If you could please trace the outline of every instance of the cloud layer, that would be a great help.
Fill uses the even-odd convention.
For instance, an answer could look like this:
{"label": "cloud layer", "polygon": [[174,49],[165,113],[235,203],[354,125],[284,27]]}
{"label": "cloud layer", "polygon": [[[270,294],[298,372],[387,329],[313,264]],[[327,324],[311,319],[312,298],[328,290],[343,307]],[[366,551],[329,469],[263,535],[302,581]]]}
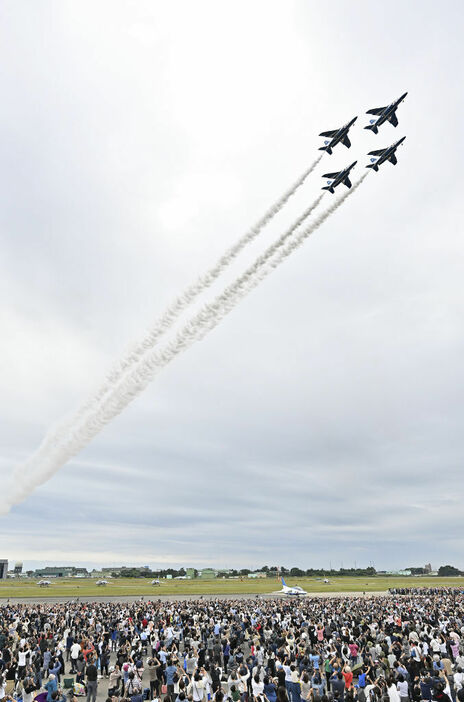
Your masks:
{"label": "cloud layer", "polygon": [[[5,4],[0,31],[2,66],[1,162],[0,353],[0,473],[2,480],[36,448],[48,427],[76,408],[96,386],[114,358],[158,316],[166,304],[256,220],[314,159],[319,134],[409,90],[396,130],[387,124],[376,138],[356,124],[350,152],[340,145],[263,237],[266,245],[298,215],[318,193],[321,174],[356,160],[363,168],[366,152],[408,134],[395,168],[386,163],[298,254],[277,271],[200,344],[165,370],[148,392],[56,476],[1,523],[0,555],[26,561],[64,561],[239,565],[368,565],[393,567],[449,561],[463,568],[460,504],[463,409],[462,254],[460,172],[462,96],[448,67],[459,65],[461,5],[451,2],[443,14],[430,2],[421,4],[421,13],[393,2],[387,9],[342,2],[330,9],[298,1],[241,3],[229,8],[210,2],[155,8],[152,3],[46,4],[25,13],[16,3]],[[257,254],[258,246],[225,278],[228,283]]]}

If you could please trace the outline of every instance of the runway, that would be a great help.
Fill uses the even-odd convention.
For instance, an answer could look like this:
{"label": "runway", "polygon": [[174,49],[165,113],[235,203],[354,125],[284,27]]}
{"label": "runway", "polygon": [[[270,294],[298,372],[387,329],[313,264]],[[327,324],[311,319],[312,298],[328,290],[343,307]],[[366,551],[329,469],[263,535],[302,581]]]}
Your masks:
{"label": "runway", "polygon": [[[277,592],[261,594],[246,594],[242,593],[232,594],[182,595],[166,595],[140,596],[113,596],[109,595],[89,596],[74,598],[48,596],[40,597],[8,598],[0,598],[0,606],[7,603],[20,604],[43,603],[55,604],[79,601],[80,602],[115,602],[128,603],[144,601],[189,601],[202,600],[206,601],[223,600],[230,600],[283,599],[285,596]],[[380,597],[391,596],[387,591],[376,591],[366,592],[358,591],[356,592],[314,592],[300,598],[294,597],[285,598],[295,601],[311,598],[339,598]]]}

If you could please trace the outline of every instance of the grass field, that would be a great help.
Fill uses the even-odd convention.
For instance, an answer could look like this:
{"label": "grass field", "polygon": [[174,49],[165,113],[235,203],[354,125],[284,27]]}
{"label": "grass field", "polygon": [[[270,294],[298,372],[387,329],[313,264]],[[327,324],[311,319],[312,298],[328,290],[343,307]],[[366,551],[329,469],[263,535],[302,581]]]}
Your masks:
{"label": "grass field", "polygon": [[[272,579],[241,580],[162,580],[159,587],[150,585],[151,579],[110,579],[108,586],[96,586],[96,579],[59,579],[53,580],[48,588],[39,587],[36,580],[0,581],[0,598],[63,597],[69,598],[98,596],[113,597],[150,595],[155,598],[161,595],[189,595],[262,594],[271,593],[281,588],[280,582]],[[464,578],[412,577],[379,577],[335,577],[328,585],[313,578],[285,579],[288,585],[300,585],[310,593],[357,592],[380,592],[392,587],[418,587],[429,586],[464,587]]]}

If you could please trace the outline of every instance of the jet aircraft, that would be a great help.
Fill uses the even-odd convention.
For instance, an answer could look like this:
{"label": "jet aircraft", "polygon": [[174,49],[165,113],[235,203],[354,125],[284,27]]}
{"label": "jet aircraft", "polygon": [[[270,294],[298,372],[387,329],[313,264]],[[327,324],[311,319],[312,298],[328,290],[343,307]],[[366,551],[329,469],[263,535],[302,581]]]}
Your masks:
{"label": "jet aircraft", "polygon": [[159,579],[155,579],[151,581],[151,585],[158,586],[160,586],[160,582]]}
{"label": "jet aircraft", "polygon": [[103,579],[104,580],[100,580],[96,581],[96,585],[99,586],[106,586],[108,583],[108,581]]}
{"label": "jet aircraft", "polygon": [[349,188],[353,187],[349,177],[349,173],[356,164],[358,162],[356,161],[351,164],[351,165],[339,172],[329,173],[323,175],[322,177],[332,179],[328,181],[328,185],[323,187],[322,189],[330,191],[333,195],[334,191],[335,186],[336,187],[341,183],[343,183]]}
{"label": "jet aircraft", "polygon": [[286,585],[284,578],[282,577],[281,579],[283,587],[280,593],[289,596],[303,596],[309,594],[303,590],[300,586],[296,586],[292,587]]}
{"label": "jet aircraft", "polygon": [[395,128],[398,124],[398,120],[396,115],[396,111],[402,101],[404,100],[408,93],[406,92],[398,99],[386,107],[374,108],[367,111],[368,114],[378,115],[378,119],[374,119],[370,120],[370,124],[364,127],[366,129],[371,129],[376,135],[378,132],[378,127],[382,125],[384,122],[389,121]]}
{"label": "jet aircraft", "polygon": [[324,142],[325,146],[319,148],[319,150],[325,150],[330,156],[335,145],[341,142],[348,148],[350,149],[351,143],[348,137],[348,132],[350,128],[354,123],[358,119],[356,117],[342,127],[338,129],[331,131],[322,132],[319,136],[329,137],[329,139]]}
{"label": "jet aircraft", "polygon": [[48,580],[41,580],[36,584],[39,585],[41,587],[47,587],[51,585],[51,582]]}
{"label": "jet aircraft", "polygon": [[378,171],[381,164],[389,160],[393,165],[397,165],[397,158],[395,154],[396,150],[402,143],[406,137],[404,137],[399,140],[390,146],[386,148],[372,151],[367,154],[378,158],[371,158],[371,163],[366,166],[368,168],[372,168],[376,171]]}

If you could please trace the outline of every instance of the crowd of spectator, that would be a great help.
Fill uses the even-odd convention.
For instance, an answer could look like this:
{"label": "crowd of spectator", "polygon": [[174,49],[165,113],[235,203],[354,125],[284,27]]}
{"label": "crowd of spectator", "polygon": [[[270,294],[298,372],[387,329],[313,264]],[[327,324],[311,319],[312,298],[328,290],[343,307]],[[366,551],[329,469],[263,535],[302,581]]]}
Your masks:
{"label": "crowd of spectator", "polygon": [[0,701],[75,702],[84,694],[89,702],[99,699],[109,702],[209,702],[451,702],[464,702],[464,597],[459,593],[443,590],[439,592],[396,593],[382,597],[266,598],[223,600],[156,601],[47,604],[7,604],[0,607]]}

